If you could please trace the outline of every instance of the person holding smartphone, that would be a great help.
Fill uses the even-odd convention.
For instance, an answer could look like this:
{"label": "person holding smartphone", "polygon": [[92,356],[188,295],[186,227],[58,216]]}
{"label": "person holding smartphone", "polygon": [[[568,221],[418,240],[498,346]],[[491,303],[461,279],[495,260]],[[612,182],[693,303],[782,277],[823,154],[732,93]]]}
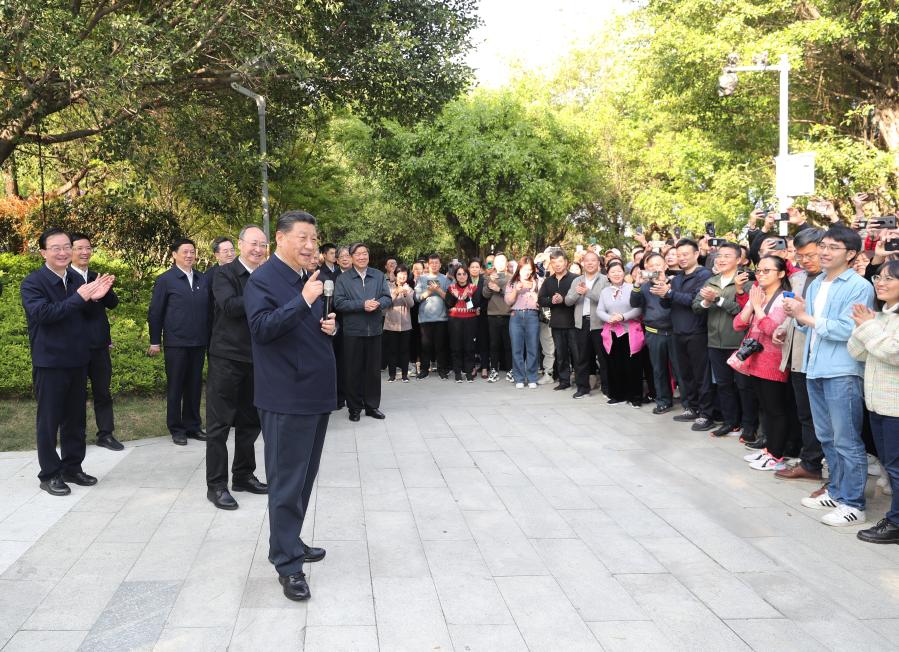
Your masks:
{"label": "person holding smartphone", "polygon": [[529,389],[537,389],[539,330],[538,282],[534,274],[535,267],[533,259],[529,256],[524,256],[517,263],[515,272],[509,282],[505,292],[505,303],[511,307],[510,325],[513,365],[512,372],[516,388],[523,389],[526,382]]}
{"label": "person holding smartphone", "polygon": [[450,346],[454,374],[456,383],[463,383],[463,373],[468,383],[473,382],[473,370],[475,362],[475,352],[478,324],[477,318],[480,312],[481,292],[479,286],[471,282],[470,272],[464,264],[455,269],[453,284],[446,290],[445,299],[449,317],[448,325]]}

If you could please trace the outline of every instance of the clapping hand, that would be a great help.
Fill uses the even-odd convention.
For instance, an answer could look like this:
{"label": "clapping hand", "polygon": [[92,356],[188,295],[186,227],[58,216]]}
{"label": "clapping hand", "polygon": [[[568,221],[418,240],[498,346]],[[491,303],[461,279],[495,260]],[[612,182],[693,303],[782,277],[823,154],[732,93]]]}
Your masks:
{"label": "clapping hand", "polygon": [[805,313],[805,300],[797,297],[798,298],[784,298],[784,311],[790,316],[795,318]]}
{"label": "clapping hand", "polygon": [[763,311],[766,298],[766,293],[760,286],[756,285],[749,290],[749,298],[752,305],[756,312]]}
{"label": "clapping hand", "polygon": [[874,319],[876,314],[872,309],[863,304],[854,304],[852,308],[852,319],[855,321],[856,325],[860,325],[864,322]]}
{"label": "clapping hand", "polygon": [[558,304],[562,303],[563,299],[562,295],[560,293],[556,293],[552,296],[551,300],[553,304]]}
{"label": "clapping hand", "polygon": [[718,292],[714,289],[708,286],[706,286],[700,289],[699,293],[703,300],[707,301],[709,303],[713,303],[717,300],[718,296]]}
{"label": "clapping hand", "polygon": [[587,293],[588,289],[586,283],[582,282],[581,283],[580,282],[576,288],[577,295],[578,294],[582,296]]}
{"label": "clapping hand", "polygon": [[77,292],[84,301],[96,301],[102,299],[108,292],[115,280],[115,276],[107,274],[101,274],[93,281],[82,285],[78,287]]}
{"label": "clapping hand", "polygon": [[379,309],[380,305],[378,301],[373,299],[369,299],[364,302],[364,310],[367,312],[373,312]]}

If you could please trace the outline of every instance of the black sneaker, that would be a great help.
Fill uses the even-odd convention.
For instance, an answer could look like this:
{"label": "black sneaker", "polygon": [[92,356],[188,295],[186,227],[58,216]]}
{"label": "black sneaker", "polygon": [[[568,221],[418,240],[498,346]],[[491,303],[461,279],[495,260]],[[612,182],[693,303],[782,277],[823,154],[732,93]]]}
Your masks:
{"label": "black sneaker", "polygon": [[740,431],[740,425],[722,425],[716,429],[711,432],[710,435],[716,437],[724,437]]}
{"label": "black sneaker", "polygon": [[418,374],[417,378],[420,380],[424,379],[428,377],[429,373],[428,371],[423,371]]}
{"label": "black sneaker", "polygon": [[626,402],[622,399],[618,399],[610,398],[606,401],[608,405],[615,405]]}
{"label": "black sneaker", "polygon": [[691,409],[687,408],[680,414],[673,417],[673,421],[684,422],[695,422],[699,415]]}
{"label": "black sneaker", "polygon": [[660,406],[656,406],[652,411],[652,413],[658,415],[666,413],[672,409],[673,405],[664,405]]}
{"label": "black sneaker", "polygon": [[874,527],[858,531],[856,537],[864,542],[882,544],[895,544],[899,543],[899,525],[894,524],[886,518],[882,518]]}
{"label": "black sneaker", "polygon": [[573,398],[576,399],[581,399],[590,396],[590,392],[584,392],[580,390],[577,391],[577,392],[573,394]]}
{"label": "black sneaker", "polygon": [[696,431],[705,431],[710,430],[715,427],[714,421],[710,418],[704,417],[700,417],[695,420],[691,430]]}
{"label": "black sneaker", "polygon": [[755,442],[757,438],[757,434],[755,431],[751,431],[745,428],[743,428],[740,435],[739,442],[745,444],[749,444]]}
{"label": "black sneaker", "polygon": [[745,448],[752,450],[763,450],[767,448],[767,441],[766,437],[757,437],[753,442],[745,444]]}

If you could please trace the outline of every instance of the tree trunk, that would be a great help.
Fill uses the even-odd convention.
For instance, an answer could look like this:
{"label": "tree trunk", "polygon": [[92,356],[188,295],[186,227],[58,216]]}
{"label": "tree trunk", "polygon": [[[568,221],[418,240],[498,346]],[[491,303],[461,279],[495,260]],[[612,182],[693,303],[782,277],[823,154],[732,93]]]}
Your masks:
{"label": "tree trunk", "polygon": [[893,154],[896,163],[896,167],[899,168],[899,102],[894,102],[890,103],[886,103],[875,110],[875,121],[886,149]]}
{"label": "tree trunk", "polygon": [[5,193],[7,197],[11,197],[19,199],[21,198],[17,176],[16,162],[14,156],[10,156],[7,163],[2,172],[3,173]]}

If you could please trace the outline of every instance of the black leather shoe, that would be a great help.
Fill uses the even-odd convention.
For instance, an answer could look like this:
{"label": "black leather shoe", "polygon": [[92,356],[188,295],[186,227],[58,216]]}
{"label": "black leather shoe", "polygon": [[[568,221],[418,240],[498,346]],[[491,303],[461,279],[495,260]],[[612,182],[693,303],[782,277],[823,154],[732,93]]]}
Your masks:
{"label": "black leather shoe", "polygon": [[590,391],[586,392],[579,390],[573,395],[574,400],[575,399],[580,399],[585,397],[590,396]]}
{"label": "black leather shoe", "polygon": [[101,447],[114,451],[120,451],[124,449],[123,444],[118,441],[111,433],[110,435],[98,436],[96,444]]}
{"label": "black leather shoe", "polygon": [[208,437],[205,431],[201,429],[201,430],[194,432],[189,432],[185,435],[189,438],[195,439],[199,441],[207,441]]}
{"label": "black leather shoe", "polygon": [[360,411],[358,410],[351,410],[353,409],[349,410],[349,420],[353,422],[357,422],[360,421]]}
{"label": "black leather shoe", "polygon": [[882,544],[895,544],[899,543],[899,526],[893,523],[884,517],[874,527],[858,531],[856,537],[864,542]]}
{"label": "black leather shoe", "polygon": [[304,549],[304,553],[305,561],[311,563],[321,561],[325,557],[326,553],[325,549],[318,547],[311,547],[301,541]]}
{"label": "black leather shoe", "polygon": [[87,474],[82,471],[75,472],[64,472],[61,474],[61,478],[64,482],[76,484],[80,486],[92,486],[97,484],[97,478]]}
{"label": "black leather shoe", "polygon": [[268,485],[260,481],[253,475],[243,478],[232,478],[232,491],[246,491],[255,494],[268,494]]}
{"label": "black leather shoe", "polygon": [[186,446],[188,442],[187,441],[187,435],[183,433],[173,434],[172,437],[173,443],[180,446]]}
{"label": "black leather shoe", "polygon": [[671,410],[673,406],[669,405],[665,405],[661,406],[656,406],[651,412],[656,415],[660,415],[665,413]]}
{"label": "black leather shoe", "polygon": [[57,476],[49,480],[40,482],[40,488],[53,496],[62,496],[69,495],[71,491],[70,487],[63,481],[61,477]]}
{"label": "black leather shoe", "polygon": [[767,446],[767,437],[757,437],[754,441],[749,443],[745,444],[745,448],[752,450],[764,450]]}
{"label": "black leather shoe", "polygon": [[289,599],[295,601],[302,601],[307,600],[311,597],[311,593],[303,572],[299,572],[288,576],[279,576],[279,581],[283,588],[284,595]]}
{"label": "black leather shoe", "polygon": [[568,389],[571,387],[570,383],[561,383],[559,384],[552,389],[555,391],[559,391],[563,390]]}
{"label": "black leather shoe", "polygon": [[226,488],[207,489],[207,499],[214,504],[217,508],[225,510],[235,510],[240,506]]}
{"label": "black leather shoe", "polygon": [[378,409],[374,408],[370,408],[365,410],[365,415],[377,419],[384,419],[386,418],[385,414]]}

